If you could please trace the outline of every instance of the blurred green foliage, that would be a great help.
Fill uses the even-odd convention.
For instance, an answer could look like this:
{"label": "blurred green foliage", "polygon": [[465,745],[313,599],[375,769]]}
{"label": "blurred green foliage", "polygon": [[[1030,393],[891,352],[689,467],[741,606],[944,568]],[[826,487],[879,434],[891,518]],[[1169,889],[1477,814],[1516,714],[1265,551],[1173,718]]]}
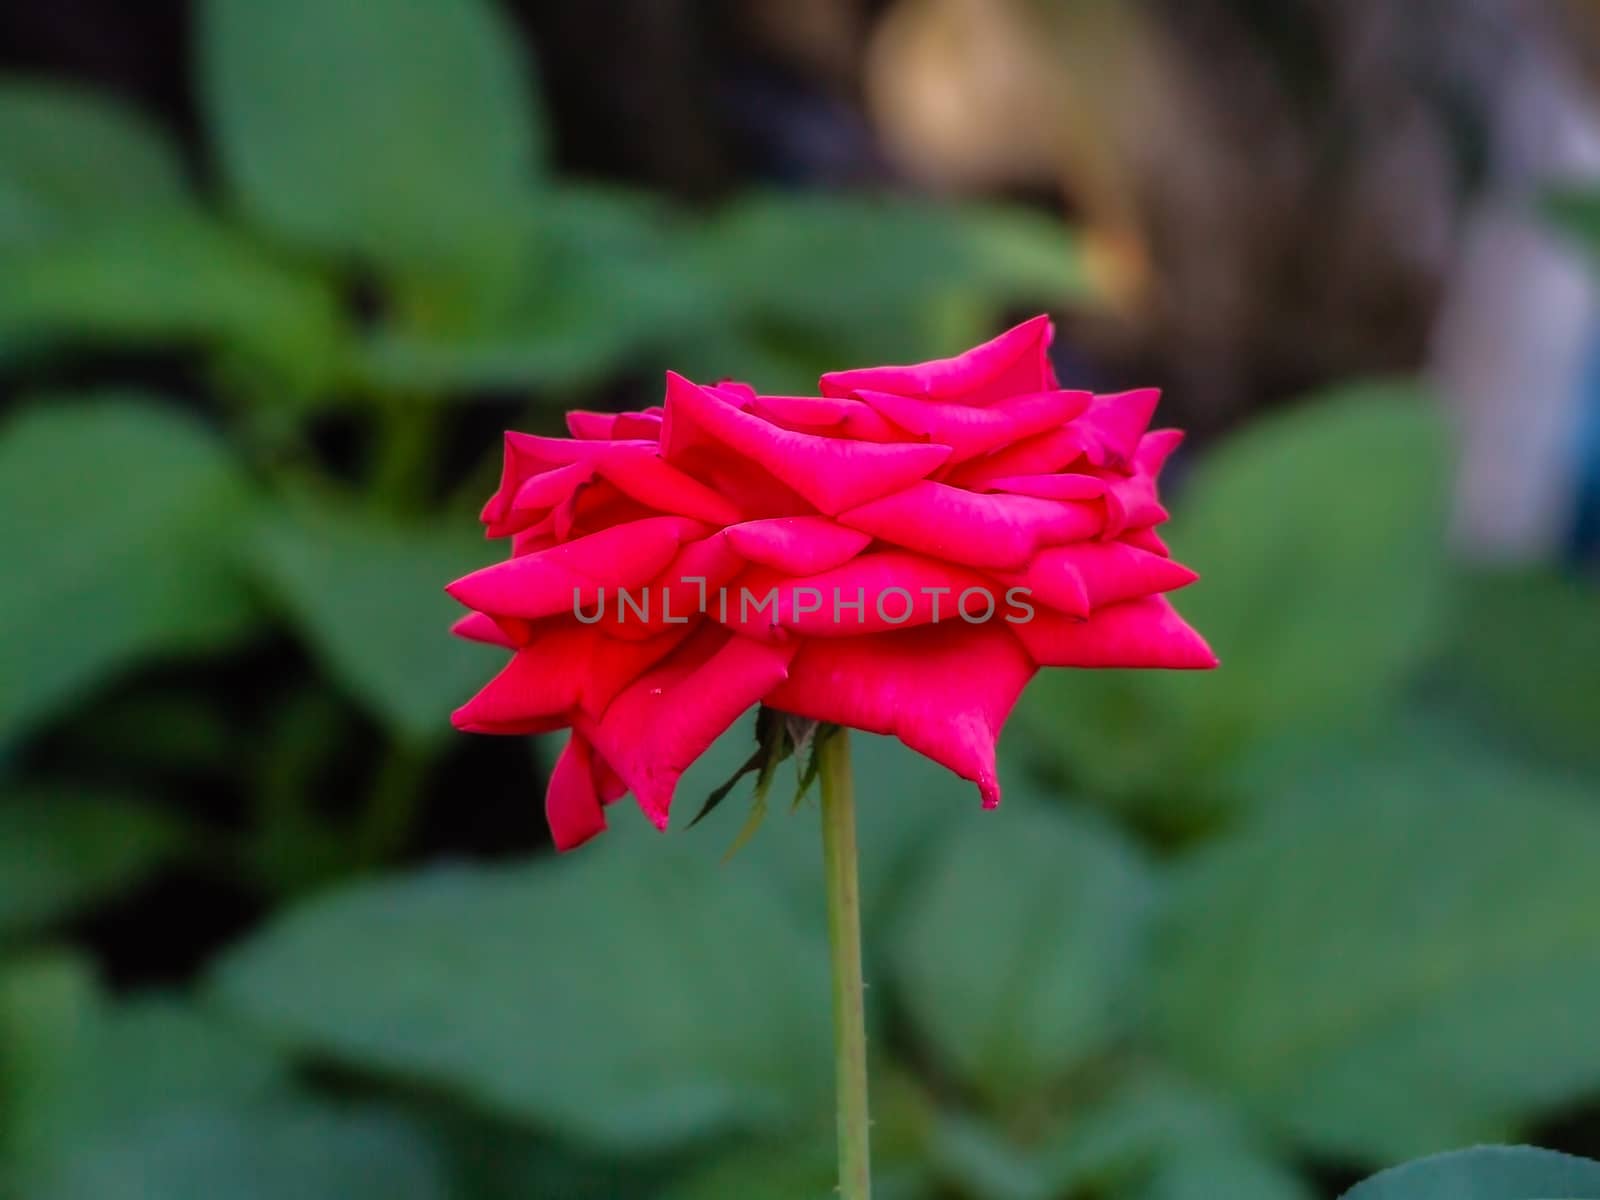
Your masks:
{"label": "blurred green foliage", "polygon": [[[490,556],[471,520],[499,453],[473,423],[482,403],[535,424],[665,366],[803,391],[823,367],[938,355],[987,333],[1007,306],[1081,303],[1085,290],[1071,236],[1030,214],[888,198],[746,194],[707,214],[551,172],[533,75],[488,0],[206,0],[196,63],[222,189],[201,189],[162,134],[109,101],[36,80],[0,82],[0,366],[34,392],[0,427],[0,786],[0,1189],[61,1200],[600,1197],[777,1200],[828,1195],[833,1174],[819,854],[809,816],[773,821],[727,865],[718,864],[739,814],[663,842],[633,818],[574,858],[416,865],[420,811],[454,741],[445,718],[494,664],[494,653],[448,640],[442,583]],[[893,1197],[1303,1200],[1327,1163],[1358,1170],[1481,1139],[1512,1136],[1600,1092],[1600,818],[1595,597],[1553,576],[1469,573],[1443,555],[1449,441],[1425,393],[1388,380],[1312,397],[1206,454],[1173,506],[1172,543],[1206,578],[1180,599],[1226,664],[1207,678],[1053,673],[1034,684],[1006,741],[1008,802],[992,815],[941,769],[875,738],[858,746],[880,1193]],[[264,919],[170,992],[125,986],[88,950],[83,921],[172,869],[227,877],[253,895]],[[105,349],[192,355],[199,395],[63,390],[61,366]],[[213,710],[251,647],[299,647],[316,666],[241,738]],[[175,801],[160,786],[174,772],[228,777],[247,799],[242,818]],[[703,795],[746,755],[743,727],[717,745],[682,788]],[[362,731],[379,744],[366,793],[338,773]],[[1427,1164],[1377,1197],[1454,1195]],[[1532,1157],[1506,1160],[1532,1200],[1552,1167]],[[328,450],[327,422],[355,432],[353,457]],[[485,803],[453,782],[450,807]],[[475,462],[450,457],[467,430]]]}
{"label": "blurred green foliage", "polygon": [[1532,1148],[1485,1147],[1438,1156],[1386,1172],[1351,1191],[1347,1200],[1525,1200],[1558,1195],[1576,1200],[1600,1195],[1600,1163]]}

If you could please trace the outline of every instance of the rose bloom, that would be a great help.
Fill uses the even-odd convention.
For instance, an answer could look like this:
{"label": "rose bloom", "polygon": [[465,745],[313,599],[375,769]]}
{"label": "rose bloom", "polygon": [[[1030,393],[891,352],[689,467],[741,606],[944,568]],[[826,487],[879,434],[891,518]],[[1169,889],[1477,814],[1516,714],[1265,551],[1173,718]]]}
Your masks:
{"label": "rose bloom", "polygon": [[511,538],[511,558],[452,583],[447,591],[470,610],[455,632],[513,651],[507,667],[453,716],[458,729],[498,735],[572,731],[550,779],[546,812],[557,847],[569,850],[605,828],[604,807],[630,791],[654,824],[664,829],[679,776],[733,722],[758,702],[801,717],[890,735],[976,784],[986,808],[997,804],[996,739],[1019,694],[1038,668],[1213,668],[1217,659],[1164,596],[1197,577],[1172,559],[1155,529],[1168,516],[1157,500],[1157,475],[1182,434],[1147,430],[1159,396],[1153,389],[1104,396],[1060,388],[1047,357],[1053,327],[1040,316],[954,359],[825,374],[818,397],[763,396],[741,383],[702,386],[668,373],[664,407],[617,414],[570,412],[570,439],[507,433],[502,482],[482,512],[488,536]]}

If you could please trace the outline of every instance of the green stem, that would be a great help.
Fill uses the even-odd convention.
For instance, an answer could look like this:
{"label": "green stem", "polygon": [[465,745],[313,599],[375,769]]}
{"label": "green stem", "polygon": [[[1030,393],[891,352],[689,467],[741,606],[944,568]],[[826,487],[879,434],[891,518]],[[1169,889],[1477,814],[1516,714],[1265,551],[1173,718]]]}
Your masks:
{"label": "green stem", "polygon": [[837,1128],[841,1200],[869,1200],[871,1188],[869,1157],[869,1115],[856,832],[848,732],[842,728],[827,735],[818,747],[828,925],[831,956],[837,1087]]}

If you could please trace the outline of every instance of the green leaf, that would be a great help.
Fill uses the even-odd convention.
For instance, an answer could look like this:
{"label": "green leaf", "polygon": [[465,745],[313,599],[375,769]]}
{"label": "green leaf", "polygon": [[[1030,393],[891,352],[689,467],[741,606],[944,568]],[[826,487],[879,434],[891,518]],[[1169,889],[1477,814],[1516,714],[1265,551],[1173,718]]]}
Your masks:
{"label": "green leaf", "polygon": [[529,245],[507,287],[498,294],[429,314],[428,328],[393,320],[374,333],[363,349],[360,367],[371,384],[384,389],[452,392],[530,387],[567,388],[588,384],[637,366],[657,372],[670,360],[662,347],[694,341],[724,317],[712,304],[713,283],[690,270],[676,248],[685,235],[666,211],[643,195],[593,187],[566,185],[545,190],[529,220]]}
{"label": "green leaf", "polygon": [[737,308],[758,319],[780,319],[801,328],[833,335],[889,336],[886,332],[863,329],[856,322],[881,322],[888,311],[922,312],[931,288],[974,293],[996,304],[1023,299],[1055,301],[1081,298],[1085,293],[1075,239],[1063,226],[1046,218],[1004,208],[963,208],[869,196],[757,193],[734,201],[707,226],[697,254],[708,275],[722,284]]}
{"label": "green leaf", "polygon": [[306,393],[324,385],[337,368],[343,333],[333,293],[322,279],[277,260],[240,233],[195,212],[179,211],[141,220],[124,222],[39,246],[7,262],[7,287],[0,294],[0,336],[28,345],[99,344],[197,341],[270,366],[284,380]]}
{"label": "green leaf", "polygon": [[60,709],[106,676],[145,657],[214,648],[246,630],[254,612],[239,584],[232,553],[247,505],[247,492],[222,447],[204,430],[181,414],[146,400],[108,397],[91,400],[56,399],[33,406],[0,429],[0,559],[27,567],[11,574],[0,598],[0,735],[10,734]]}
{"label": "green leaf", "polygon": [[1460,616],[1445,663],[1461,683],[1467,699],[1488,727],[1523,742],[1529,750],[1589,763],[1600,763],[1600,744],[1594,734],[1600,727],[1600,673],[1593,668],[1600,659],[1600,621],[1595,620],[1600,594],[1592,583],[1551,573],[1478,571],[1460,578],[1456,587]]}
{"label": "green leaf", "polygon": [[1301,1178],[1280,1164],[1247,1150],[1224,1146],[1212,1148],[1194,1147],[1162,1164],[1153,1177],[1138,1193],[1140,1200],[1216,1200],[1219,1196],[1232,1200],[1313,1200],[1313,1193]]}
{"label": "green leaf", "polygon": [[1056,305],[1079,304],[1094,298],[1079,239],[1064,221],[1022,209],[993,206],[975,206],[958,209],[962,239],[968,248],[964,257],[970,260],[970,276],[977,290],[998,305],[1012,305],[1022,301]]}
{"label": "green leaf", "polygon": [[47,1171],[51,1164],[74,1158],[85,1141],[123,1131],[155,1113],[251,1101],[275,1094],[287,1085],[286,1065],[271,1052],[174,997],[151,994],[115,1004],[101,992],[89,964],[80,959],[58,956],[23,960],[0,975],[0,1056],[8,1065],[0,1089],[6,1113],[5,1142],[13,1160],[32,1172]]}
{"label": "green leaf", "polygon": [[88,1142],[29,1193],[36,1200],[251,1200],[447,1200],[452,1194],[442,1156],[418,1126],[383,1111],[285,1102],[260,1108],[223,1108],[161,1114],[117,1136]]}
{"label": "green leaf", "polygon": [[765,891],[706,868],[635,826],[560,863],[508,868],[446,869],[350,888],[293,911],[222,961],[213,988],[221,1002],[286,1044],[380,1073],[427,1081],[495,1110],[594,1144],[643,1151],[738,1129],[766,1130],[823,1111],[830,1088],[826,964],[821,940],[803,933]]}
{"label": "green leaf", "polygon": [[1538,1148],[1488,1146],[1443,1154],[1389,1170],[1361,1184],[1346,1194],[1345,1200],[1595,1200],[1600,1197],[1600,1163]]}
{"label": "green leaf", "polygon": [[0,798],[0,939],[40,926],[89,906],[129,886],[170,858],[183,844],[182,828],[157,810],[131,797],[75,794],[59,789],[38,788],[28,793]]}
{"label": "green leaf", "polygon": [[70,1080],[98,1000],[93,972],[84,960],[64,954],[40,955],[8,963],[0,973],[0,1059],[6,1066],[0,1074],[0,1146],[8,1163],[24,1163],[48,1151],[72,1105]]}
{"label": "green leaf", "polygon": [[1203,581],[1183,593],[1183,611],[1207,636],[1226,666],[1217,687],[1185,687],[1186,712],[1211,714],[1210,727],[1249,736],[1271,726],[1316,725],[1394,691],[1427,656],[1441,632],[1433,607],[1442,579],[1448,460],[1444,424],[1427,396],[1410,384],[1394,383],[1350,387],[1253,426],[1203,461],[1190,480],[1171,530],[1175,554],[1203,573]]}
{"label": "green leaf", "polygon": [[1208,638],[1223,662],[1216,673],[1045,672],[1018,708],[1037,752],[1057,769],[1115,797],[1153,797],[1170,806],[1174,780],[1181,780],[1186,804],[1262,740],[1370,719],[1382,711],[1434,648],[1444,628],[1435,609],[1442,587],[1447,454],[1442,422],[1416,387],[1395,383],[1347,387],[1256,423],[1204,458],[1176,499],[1170,535],[1174,556],[1201,573],[1201,581],[1175,598],[1185,617]]}
{"label": "green leaf", "polygon": [[56,83],[11,78],[0,80],[0,249],[6,249],[184,203],[184,182],[176,153],[158,132],[132,111],[98,95]]}
{"label": "green leaf", "polygon": [[329,672],[376,716],[405,738],[423,741],[449,732],[449,713],[486,683],[504,663],[505,654],[452,637],[448,628],[463,612],[442,590],[448,583],[491,560],[491,549],[464,528],[399,524],[333,508],[297,503],[268,514],[262,521],[253,544],[256,567]]}
{"label": "green leaf", "polygon": [[493,266],[531,193],[542,151],[539,117],[515,35],[492,0],[207,0],[200,11],[201,90],[228,179],[247,212],[274,232],[309,247],[411,270],[451,272]]}
{"label": "green leaf", "polygon": [[[830,1130],[828,1136],[763,1144],[727,1155],[675,1185],[666,1200],[816,1200],[838,1193],[837,1143]],[[924,1200],[932,1194],[926,1166],[913,1162],[888,1162],[874,1141],[872,1193],[875,1200]],[[879,1132],[876,1118],[873,1133]]]}
{"label": "green leaf", "polygon": [[[1220,1098],[1157,1069],[1133,1062],[1116,1071],[1103,1091],[1093,1081],[1065,1091],[1066,1103],[1057,1097],[1022,1121],[1026,1137],[1010,1136],[1005,1128],[991,1121],[963,1114],[946,1115],[928,1146],[944,1177],[967,1193],[991,1200],[1051,1200],[1067,1194],[1125,1194],[1168,1164],[1194,1152],[1261,1157],[1249,1147],[1249,1133],[1235,1112]],[[1047,1110],[1048,1118],[1041,1127],[1039,1116]]]}
{"label": "green leaf", "polygon": [[711,379],[734,374],[766,390],[814,387],[818,373],[855,361],[914,361],[951,351],[949,316],[954,308],[975,319],[961,321],[962,337],[992,324],[1006,305],[1069,302],[1084,298],[1082,266],[1073,234],[1050,219],[999,208],[966,208],[868,195],[751,193],[725,206],[688,245],[687,265],[714,290],[721,319],[676,351],[679,368]]}
{"label": "green leaf", "polygon": [[1153,882],[1140,858],[1105,827],[1051,809],[1015,803],[994,816],[982,834],[948,839],[910,894],[890,948],[896,989],[914,1024],[944,1064],[998,1105],[1012,1104],[1059,1081],[1064,1074],[1113,1043],[1129,1027],[1129,986],[1141,962]]}
{"label": "green leaf", "polygon": [[855,322],[919,307],[928,290],[958,277],[962,266],[946,257],[959,245],[958,227],[949,210],[926,204],[847,195],[755,193],[739,197],[707,224],[696,252],[705,274],[721,283],[734,307],[748,315],[829,333],[847,331]]}
{"label": "green leaf", "polygon": [[1306,783],[1302,795],[1281,797],[1258,825],[1208,847],[1187,868],[1172,901],[1172,922],[1159,982],[1158,1031],[1181,1062],[1307,1148],[1334,1157],[1387,1161],[1505,1133],[1511,1126],[1600,1085],[1600,1028],[1588,1017],[1600,1004],[1600,906],[1595,903],[1594,863],[1600,852],[1600,816],[1584,792],[1467,753],[1422,754],[1407,763],[1354,764]]}

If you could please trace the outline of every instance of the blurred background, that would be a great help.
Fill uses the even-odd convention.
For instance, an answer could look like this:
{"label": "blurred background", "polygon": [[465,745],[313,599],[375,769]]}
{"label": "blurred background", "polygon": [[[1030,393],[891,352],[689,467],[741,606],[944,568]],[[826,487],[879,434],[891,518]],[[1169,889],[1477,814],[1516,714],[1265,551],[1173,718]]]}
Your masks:
{"label": "blurred background", "polygon": [[[500,555],[476,526],[507,428],[556,431],[562,410],[657,404],[664,368],[796,393],[827,369],[951,354],[1038,310],[1057,318],[1056,366],[1070,387],[1165,389],[1161,422],[1192,430],[1168,484],[1175,552],[1205,577],[1178,600],[1226,664],[1205,678],[1056,671],[1029,690],[1001,746],[1007,804],[982,814],[970,788],[896,745],[858,737],[879,1192],[890,1200],[1291,1200],[1328,1196],[1380,1166],[1444,1147],[1511,1138],[1600,1157],[1600,312],[1600,17],[1586,0],[544,0],[2,0],[0,56],[0,1194],[66,1200],[510,1200],[514,1197],[787,1200],[831,1194],[831,1054],[815,808],[781,806],[731,860],[743,792],[696,829],[659,837],[623,805],[604,839],[558,861],[541,815],[549,742],[457,736],[447,717],[496,667],[494,651],[451,641],[442,583]],[[683,817],[748,753],[741,722],[679,790]]]}

